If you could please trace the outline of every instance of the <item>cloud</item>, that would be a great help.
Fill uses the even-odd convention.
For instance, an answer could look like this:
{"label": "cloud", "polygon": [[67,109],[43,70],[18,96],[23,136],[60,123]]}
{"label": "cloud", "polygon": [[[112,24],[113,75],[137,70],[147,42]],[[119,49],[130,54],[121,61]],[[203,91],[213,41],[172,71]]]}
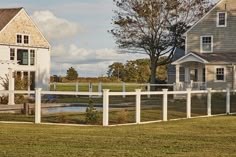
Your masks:
{"label": "cloud", "polygon": [[31,17],[35,22],[36,24],[49,41],[64,39],[66,38],[70,38],[78,34],[78,33],[82,31],[82,30],[79,25],[79,24],[72,22],[69,21],[65,19],[57,17],[50,11],[46,11],[48,10],[44,11],[35,11]]}
{"label": "cloud", "polygon": [[131,60],[139,58],[147,58],[147,56],[146,55],[134,54],[119,54],[116,50],[112,49],[105,48],[103,49],[90,49],[80,48],[75,45],[75,44],[71,44],[67,46],[63,45],[58,45],[53,47],[52,50],[52,59],[51,74],[65,75],[67,69],[72,66],[73,67],[78,70],[78,73],[82,76],[100,76],[106,74],[106,73],[108,66],[115,62],[121,62],[123,63],[127,61],[125,60]]}

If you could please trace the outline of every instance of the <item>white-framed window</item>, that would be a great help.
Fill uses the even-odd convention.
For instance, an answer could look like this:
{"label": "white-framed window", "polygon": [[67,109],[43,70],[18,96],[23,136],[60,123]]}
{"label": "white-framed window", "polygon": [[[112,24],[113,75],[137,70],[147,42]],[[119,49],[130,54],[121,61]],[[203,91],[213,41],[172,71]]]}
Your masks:
{"label": "white-framed window", "polygon": [[17,34],[16,37],[16,42],[19,44],[24,44],[28,45],[30,42],[30,36],[26,34]]}
{"label": "white-framed window", "polygon": [[30,50],[30,65],[35,65],[35,50]]}
{"label": "white-framed window", "polygon": [[10,50],[10,60],[13,60],[14,62],[15,58],[15,50],[16,49],[12,48]]}
{"label": "white-framed window", "polygon": [[17,35],[17,43],[22,43],[22,35],[18,34]]}
{"label": "white-framed window", "polygon": [[24,44],[29,44],[29,36],[28,35],[24,35]]}
{"label": "white-framed window", "polygon": [[226,27],[227,25],[227,12],[217,12],[217,27]]}
{"label": "white-framed window", "polygon": [[226,78],[225,80],[226,75],[225,77],[226,70],[225,72],[225,67],[216,67],[215,74],[215,81],[218,82],[225,82]]}
{"label": "white-framed window", "polygon": [[204,52],[208,53],[209,52],[213,52],[213,36],[201,36],[200,46],[201,48],[201,52],[203,52],[204,54]]}

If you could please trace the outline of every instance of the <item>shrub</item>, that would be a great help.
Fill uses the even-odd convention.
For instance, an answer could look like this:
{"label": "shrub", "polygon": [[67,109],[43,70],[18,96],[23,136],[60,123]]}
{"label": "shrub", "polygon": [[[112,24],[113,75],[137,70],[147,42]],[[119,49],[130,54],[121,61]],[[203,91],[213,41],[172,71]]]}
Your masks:
{"label": "shrub", "polygon": [[64,113],[60,113],[57,118],[57,121],[60,123],[68,123],[67,117],[68,118]]}
{"label": "shrub", "polygon": [[98,115],[98,111],[97,110],[93,105],[93,101],[91,100],[89,100],[88,107],[86,109],[86,123],[89,123],[94,124],[98,122],[98,117],[99,119]]}
{"label": "shrub", "polygon": [[118,112],[117,111],[118,116],[117,119],[118,123],[123,123],[127,122],[128,118],[128,114],[127,110],[122,110]]}

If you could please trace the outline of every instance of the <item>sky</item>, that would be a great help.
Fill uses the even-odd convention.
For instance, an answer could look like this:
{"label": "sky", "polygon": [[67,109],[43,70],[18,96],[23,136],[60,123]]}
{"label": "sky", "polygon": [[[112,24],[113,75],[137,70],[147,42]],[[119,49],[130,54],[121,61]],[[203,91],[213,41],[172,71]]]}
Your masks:
{"label": "sky", "polygon": [[39,28],[51,45],[51,75],[59,75],[66,76],[66,70],[70,67],[74,67],[78,72],[80,77],[97,77],[106,75],[109,66],[114,62],[126,62],[127,58],[129,60],[140,58],[147,58],[147,55],[133,54],[122,54],[118,53],[114,38],[107,31],[112,28],[111,20],[113,15],[113,11],[114,7],[113,0],[0,0],[0,4],[1,8],[23,7],[27,12]]}
{"label": "sky", "polygon": [[139,58],[148,58],[148,56],[139,54],[120,54],[116,46],[114,38],[107,31],[113,28],[111,22],[113,14],[114,6],[113,0],[0,0],[0,5],[2,8],[23,7],[39,28],[51,45],[51,75],[57,75],[66,76],[66,70],[73,66],[76,69],[80,77],[92,77],[105,76],[108,69],[108,66],[115,62],[120,62],[124,63],[128,60],[133,60]]}

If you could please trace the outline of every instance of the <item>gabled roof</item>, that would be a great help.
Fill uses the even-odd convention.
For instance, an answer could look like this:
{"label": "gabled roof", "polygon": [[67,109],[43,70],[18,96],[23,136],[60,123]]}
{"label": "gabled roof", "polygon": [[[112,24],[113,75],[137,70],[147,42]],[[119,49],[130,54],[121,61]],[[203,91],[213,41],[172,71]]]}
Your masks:
{"label": "gabled roof", "polygon": [[183,35],[184,36],[186,36],[189,31],[191,30],[200,22],[208,15],[213,11],[211,10],[214,10],[220,3],[224,1],[225,0],[219,0],[215,5],[215,6],[210,9],[205,15],[194,24],[192,24],[194,25],[190,27]]}
{"label": "gabled roof", "polygon": [[172,63],[174,65],[181,64],[187,62],[197,62],[205,64],[209,62],[200,56],[192,52],[191,52],[187,54],[177,60]]}
{"label": "gabled roof", "polygon": [[213,63],[217,63],[221,62],[222,64],[222,62],[227,63],[236,63],[236,54],[235,52],[215,53],[202,53],[190,52],[193,53],[206,60],[209,62]]}
{"label": "gabled roof", "polygon": [[235,64],[236,62],[236,54],[235,52],[219,53],[205,53],[189,52],[184,56],[180,58],[171,64],[174,64],[172,65],[181,64],[187,62],[199,62],[204,64],[211,63],[218,63],[231,64]]}
{"label": "gabled roof", "polygon": [[8,8],[0,9],[0,31],[16,16],[22,8],[22,7],[20,8]]}

